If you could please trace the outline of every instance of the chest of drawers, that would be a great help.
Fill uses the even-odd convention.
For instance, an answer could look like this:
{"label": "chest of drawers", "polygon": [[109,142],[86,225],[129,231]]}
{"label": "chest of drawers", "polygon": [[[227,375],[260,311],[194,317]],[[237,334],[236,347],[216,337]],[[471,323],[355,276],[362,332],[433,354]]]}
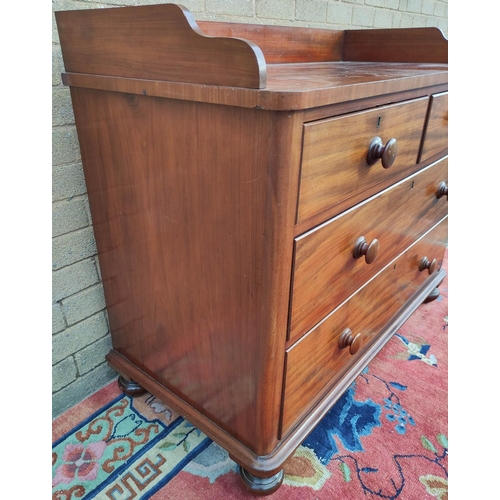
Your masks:
{"label": "chest of drawers", "polygon": [[242,480],[252,492],[269,494],[281,485],[284,462],[392,335],[424,300],[432,301],[445,274],[440,268],[447,240],[447,42],[436,28],[340,31],[195,21],[185,7],[164,5],[58,12],[56,16],[65,66],[64,83],[70,87],[100,264],[113,345],[107,357],[124,391],[131,394],[146,390],[158,396],[227,450],[240,467]]}

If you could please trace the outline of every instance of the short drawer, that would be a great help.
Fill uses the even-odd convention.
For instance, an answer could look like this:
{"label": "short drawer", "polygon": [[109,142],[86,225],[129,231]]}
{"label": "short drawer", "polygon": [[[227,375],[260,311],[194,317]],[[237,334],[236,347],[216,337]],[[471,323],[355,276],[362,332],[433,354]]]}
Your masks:
{"label": "short drawer", "polygon": [[[289,339],[298,339],[408,247],[412,244],[447,214],[447,196],[436,197],[440,184],[447,181],[447,158],[444,158],[348,211],[295,239],[293,276],[289,333]],[[355,258],[355,248],[359,248],[363,237],[368,254]],[[376,250],[376,243],[378,239],[379,248],[375,259],[371,262]]]}
{"label": "short drawer", "polygon": [[[297,219],[298,223],[349,199],[351,206],[386,187],[415,171],[428,104],[428,97],[415,100],[381,107],[366,111],[304,124],[303,134],[303,150]],[[370,166],[367,161],[369,149],[371,154],[377,151],[376,147],[369,148],[373,139],[379,137],[384,148],[392,138],[397,142],[397,152],[393,164],[389,166],[388,153],[384,157],[384,166],[380,159]]]}
{"label": "short drawer", "polygon": [[420,152],[419,163],[429,160],[438,155],[443,155],[447,153],[448,145],[448,92],[437,94],[430,97],[429,110],[423,136],[421,154]]}
{"label": "short drawer", "polygon": [[[418,270],[424,258],[431,263],[436,259],[431,269],[436,272],[441,266],[447,240],[448,226],[446,217],[405,252],[389,264],[372,280],[287,351],[282,430],[282,436],[296,423],[317,403],[321,400],[369,347],[390,320],[422,285],[430,278],[428,269]],[[341,348],[341,336],[349,328],[352,338],[356,339],[351,346]]]}

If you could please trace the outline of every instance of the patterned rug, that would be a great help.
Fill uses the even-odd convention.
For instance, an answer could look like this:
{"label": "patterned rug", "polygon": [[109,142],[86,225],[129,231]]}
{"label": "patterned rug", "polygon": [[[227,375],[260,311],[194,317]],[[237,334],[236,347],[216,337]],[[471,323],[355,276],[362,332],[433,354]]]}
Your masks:
{"label": "patterned rug", "polygon": [[[283,484],[277,492],[267,498],[278,500],[366,499],[447,500],[448,494],[447,390],[448,386],[447,347],[448,307],[446,277],[440,288],[441,296],[434,302],[422,305],[393,337],[306,439],[286,464]],[[140,499],[211,500],[256,498],[245,490],[237,473],[237,466],[219,446],[153,396],[147,394],[133,399],[120,393],[115,381],[53,421],[53,500],[93,499],[120,500]],[[447,256],[443,265],[447,269]]]}

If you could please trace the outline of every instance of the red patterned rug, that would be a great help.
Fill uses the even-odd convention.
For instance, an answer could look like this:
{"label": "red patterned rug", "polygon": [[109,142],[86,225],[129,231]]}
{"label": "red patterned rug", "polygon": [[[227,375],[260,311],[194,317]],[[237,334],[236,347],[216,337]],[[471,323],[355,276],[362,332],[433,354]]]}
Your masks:
{"label": "red patterned rug", "polygon": [[[268,498],[279,500],[382,499],[419,500],[448,498],[448,391],[447,336],[448,318],[447,277],[440,287],[441,295],[436,301],[421,305],[305,440],[285,466],[285,479],[279,490]],[[116,381],[53,421],[53,500],[92,499],[128,500],[132,499],[221,500],[256,498],[245,490],[238,476],[236,465],[220,447],[149,393],[134,400],[120,393]],[[443,265],[447,269],[447,255]]]}

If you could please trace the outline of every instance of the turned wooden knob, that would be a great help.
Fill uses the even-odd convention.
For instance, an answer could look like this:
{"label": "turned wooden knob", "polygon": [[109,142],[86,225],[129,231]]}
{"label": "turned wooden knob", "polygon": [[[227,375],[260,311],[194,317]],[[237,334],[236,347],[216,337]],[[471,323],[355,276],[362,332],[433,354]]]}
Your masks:
{"label": "turned wooden knob", "polygon": [[364,255],[365,257],[365,262],[370,265],[376,258],[379,252],[380,248],[380,244],[377,239],[373,239],[370,244],[367,243],[365,237],[361,236],[356,242],[353,252],[353,256],[356,260]]}
{"label": "turned wooden knob", "polygon": [[360,348],[362,344],[362,334],[360,333],[353,335],[351,329],[346,328],[342,333],[339,339],[338,345],[340,349],[345,349],[343,348],[349,347],[349,351],[351,355],[354,355]]}
{"label": "turned wooden knob", "polygon": [[421,272],[427,269],[429,275],[433,274],[436,270],[438,265],[437,259],[433,259],[431,262],[425,255],[421,260],[419,266],[419,271]]}
{"label": "turned wooden knob", "polygon": [[398,146],[397,141],[394,137],[390,139],[384,147],[381,137],[374,137],[370,143],[367,155],[367,164],[371,166],[377,162],[380,158],[382,161],[382,166],[386,169],[392,166],[396,158],[398,151]]}
{"label": "turned wooden knob", "polygon": [[448,199],[448,189],[447,185],[444,181],[440,183],[436,192],[436,198],[441,198],[442,196],[446,196]]}

